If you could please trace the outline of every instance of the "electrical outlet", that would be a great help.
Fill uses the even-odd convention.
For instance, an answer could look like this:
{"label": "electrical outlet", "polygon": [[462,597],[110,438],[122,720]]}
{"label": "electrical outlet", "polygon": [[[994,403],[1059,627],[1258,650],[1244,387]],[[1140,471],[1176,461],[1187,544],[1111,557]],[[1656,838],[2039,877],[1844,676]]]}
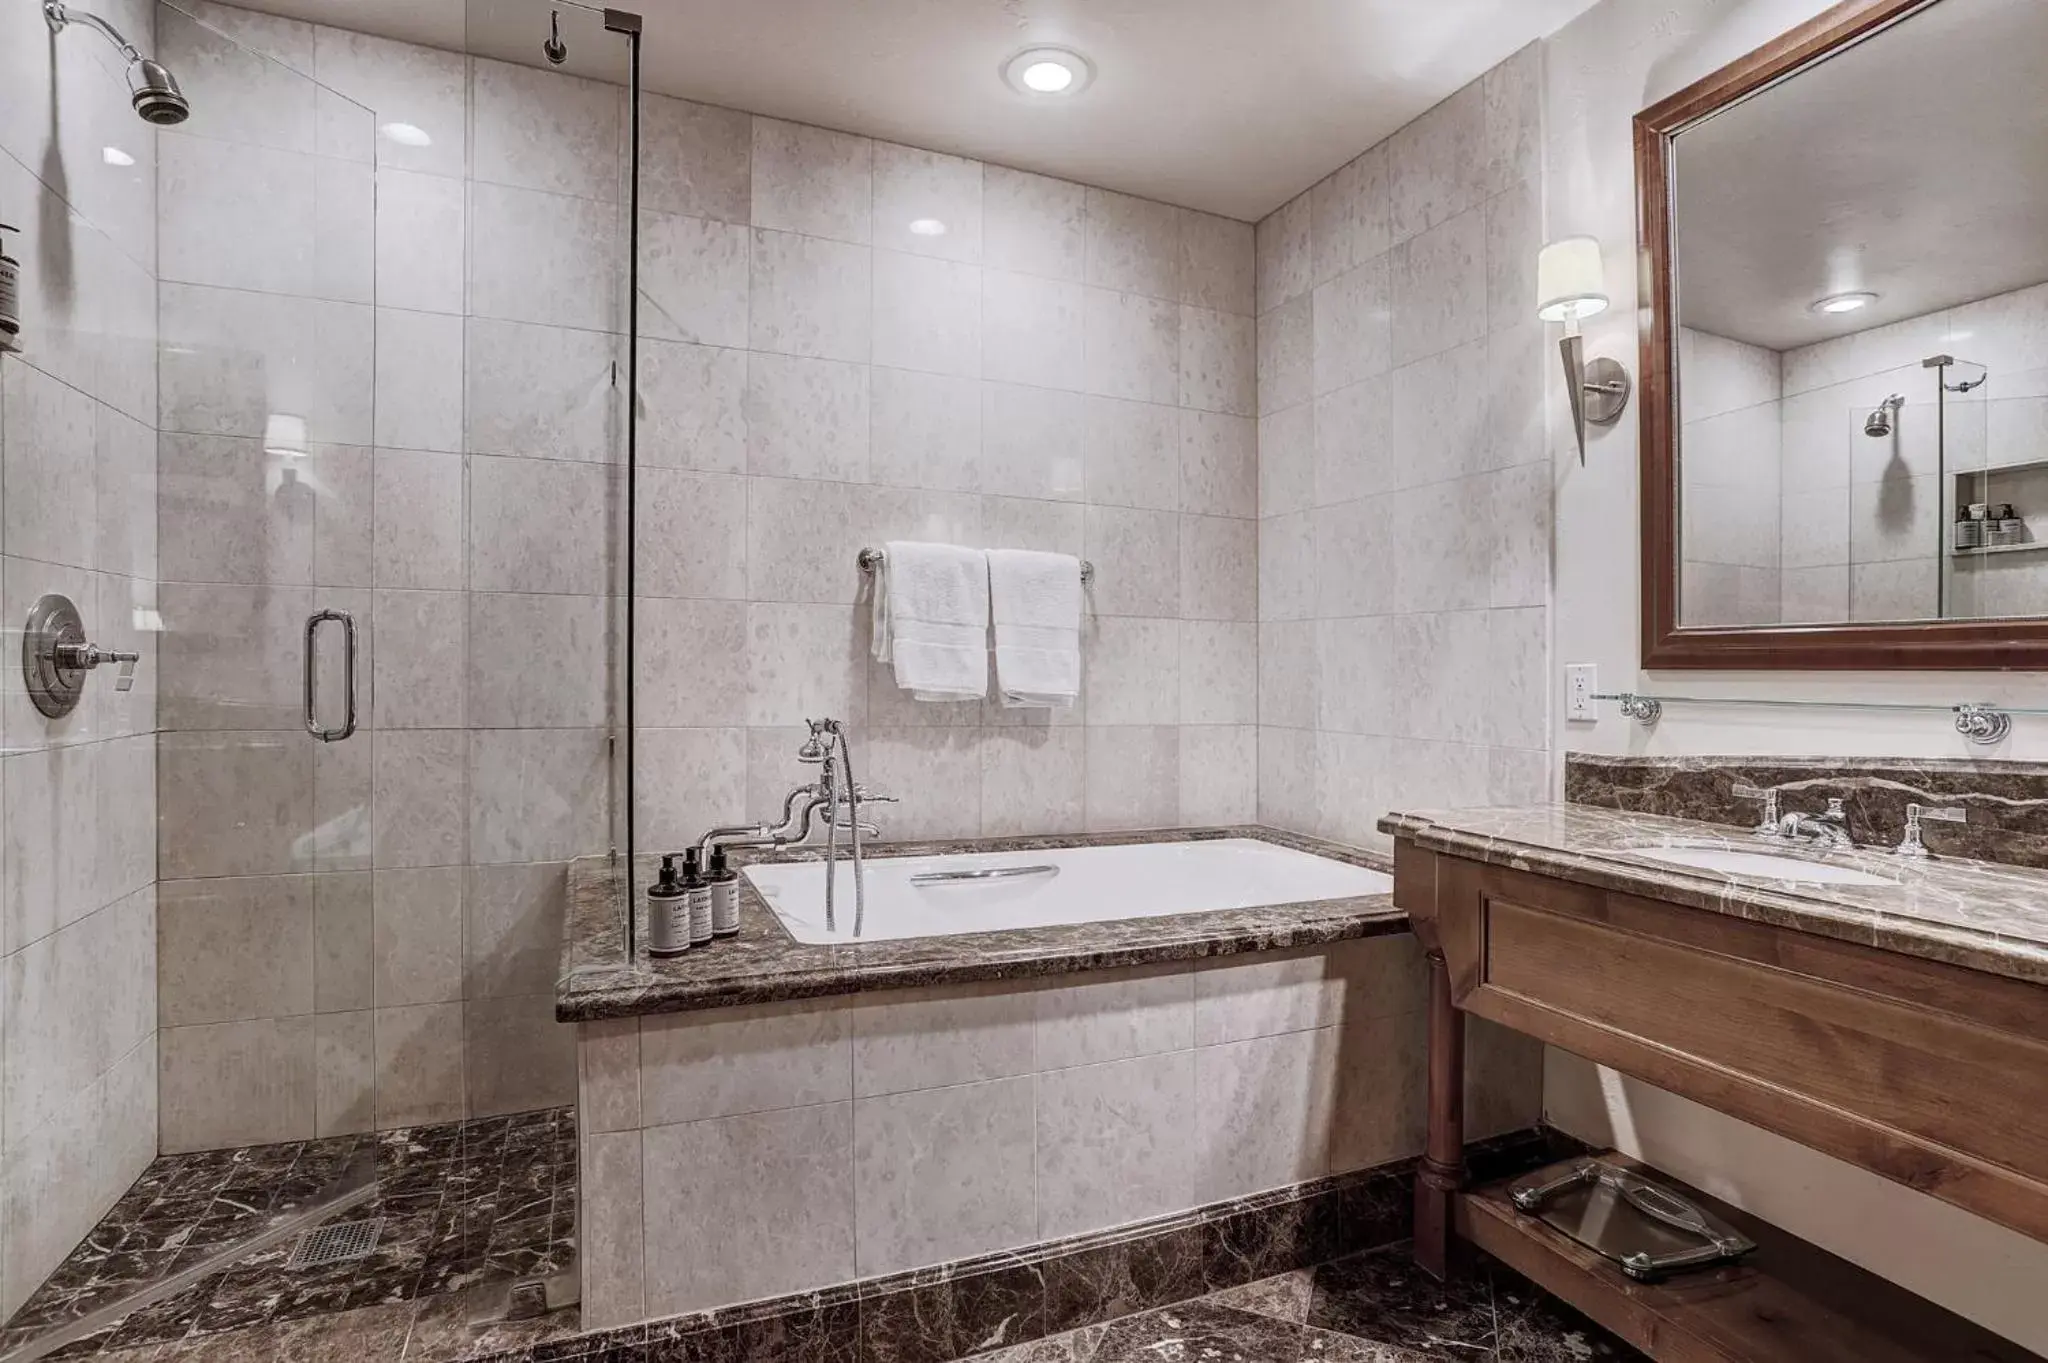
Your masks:
{"label": "electrical outlet", "polygon": [[1594,697],[1597,691],[1597,668],[1595,664],[1568,664],[1565,669],[1567,721],[1595,722],[1598,718],[1598,707]]}

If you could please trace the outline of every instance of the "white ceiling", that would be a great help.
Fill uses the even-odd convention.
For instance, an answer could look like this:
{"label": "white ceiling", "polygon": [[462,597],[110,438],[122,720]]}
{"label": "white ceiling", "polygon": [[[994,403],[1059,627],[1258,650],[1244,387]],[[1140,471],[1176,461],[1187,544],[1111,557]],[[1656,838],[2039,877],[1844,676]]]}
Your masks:
{"label": "white ceiling", "polygon": [[[1248,220],[1258,219],[1530,41],[1553,32],[1594,0],[639,0],[645,21],[645,82],[654,91],[986,159]],[[269,12],[456,50],[537,57],[549,7],[543,0],[467,0],[400,0],[254,0]],[[1001,83],[998,65],[1022,47],[1039,44],[1069,45],[1098,68],[1093,86],[1069,101],[1025,101]]]}
{"label": "white ceiling", "polygon": [[[1782,351],[2048,280],[2048,5],[2041,0],[1945,0],[1676,137],[1676,216],[1681,321],[1687,326]],[[1879,293],[1878,302],[1853,314],[1822,317],[1809,310],[1824,295],[1863,290]]]}

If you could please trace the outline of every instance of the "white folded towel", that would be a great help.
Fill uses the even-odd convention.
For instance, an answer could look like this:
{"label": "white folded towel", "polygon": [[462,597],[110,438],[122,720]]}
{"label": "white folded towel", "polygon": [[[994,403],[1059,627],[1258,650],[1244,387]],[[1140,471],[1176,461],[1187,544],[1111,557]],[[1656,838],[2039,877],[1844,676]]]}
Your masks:
{"label": "white folded towel", "polygon": [[873,657],[893,666],[897,685],[922,701],[981,700],[987,694],[989,597],[987,555],[982,550],[922,542],[888,542],[875,576],[873,600]]}
{"label": "white folded towel", "polygon": [[1067,555],[1015,550],[991,550],[988,554],[998,684],[1004,707],[1071,708],[1080,691],[1080,622],[1082,591],[1079,559]]}

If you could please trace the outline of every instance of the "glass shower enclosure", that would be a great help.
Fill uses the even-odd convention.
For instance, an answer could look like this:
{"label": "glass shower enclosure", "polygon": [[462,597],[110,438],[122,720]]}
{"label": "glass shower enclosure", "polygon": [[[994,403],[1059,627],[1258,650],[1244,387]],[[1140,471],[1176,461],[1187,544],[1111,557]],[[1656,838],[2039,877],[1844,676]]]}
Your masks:
{"label": "glass shower enclosure", "polygon": [[[133,931],[148,1103],[60,1113],[93,1159],[43,1168],[35,1234],[8,1237],[5,1359],[71,1356],[403,1308],[458,1347],[505,1320],[573,1304],[576,1203],[573,1033],[552,1018],[566,869],[572,858],[631,852],[631,631],[638,231],[638,16],[561,1],[471,0],[459,54],[213,5],[156,4],[152,50],[184,85],[191,118],[155,133],[153,419],[147,565],[53,581],[140,643],[139,684],[104,705],[131,717],[149,769],[119,774],[155,791],[148,924]],[[9,1074],[55,1063],[85,1087],[109,1042],[104,1021],[64,1006],[65,924],[16,966],[40,1018],[3,1035]],[[15,859],[72,859],[99,806],[73,802]],[[53,751],[80,736],[54,722],[48,733],[8,733],[8,753]]]}

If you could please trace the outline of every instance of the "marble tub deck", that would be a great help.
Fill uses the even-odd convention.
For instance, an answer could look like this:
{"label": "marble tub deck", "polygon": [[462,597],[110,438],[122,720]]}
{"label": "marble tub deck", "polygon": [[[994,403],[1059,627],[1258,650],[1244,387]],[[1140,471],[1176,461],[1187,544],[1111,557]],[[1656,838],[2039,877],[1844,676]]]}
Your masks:
{"label": "marble tub deck", "polygon": [[[556,1017],[562,1022],[579,1022],[973,981],[1013,980],[1248,952],[1303,947],[1408,930],[1407,918],[1385,894],[1199,913],[854,944],[797,944],[745,877],[740,880],[740,934],[677,958],[624,960],[620,869],[606,857],[572,862]],[[886,843],[870,850],[877,857],[980,853],[1251,837],[1380,871],[1392,871],[1386,855],[1259,826],[1043,837]],[[820,859],[822,848],[806,847],[770,852],[734,851],[734,862]],[[634,884],[644,892],[659,859],[639,857]]]}

